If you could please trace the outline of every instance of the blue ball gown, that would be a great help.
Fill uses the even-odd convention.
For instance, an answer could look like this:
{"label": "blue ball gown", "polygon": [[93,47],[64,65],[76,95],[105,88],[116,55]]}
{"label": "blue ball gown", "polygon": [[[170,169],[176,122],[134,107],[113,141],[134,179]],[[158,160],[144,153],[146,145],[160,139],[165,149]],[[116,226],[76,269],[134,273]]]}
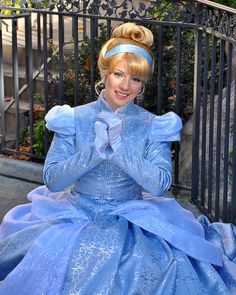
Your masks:
{"label": "blue ball gown", "polygon": [[192,213],[182,208],[174,199],[162,197],[171,184],[171,162],[170,143],[179,139],[181,124],[180,118],[172,112],[158,117],[131,102],[113,112],[100,94],[98,100],[89,104],[72,108],[66,105],[54,107],[46,116],[47,126],[55,135],[45,162],[44,175],[45,186],[38,187],[28,194],[29,203],[16,207],[7,213],[1,225],[0,232],[0,295],[7,295],[117,295],[169,295],[236,294],[236,249],[235,228],[232,224],[214,223],[210,224],[204,215],[198,221],[193,217]]}

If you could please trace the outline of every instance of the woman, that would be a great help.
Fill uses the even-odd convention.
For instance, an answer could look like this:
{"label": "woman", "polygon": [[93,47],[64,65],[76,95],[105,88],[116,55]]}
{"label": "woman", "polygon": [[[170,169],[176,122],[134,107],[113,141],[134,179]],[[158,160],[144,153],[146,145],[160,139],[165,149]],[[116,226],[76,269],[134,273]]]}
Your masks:
{"label": "woman", "polygon": [[134,99],[141,96],[144,90],[145,84],[152,75],[154,63],[149,49],[153,41],[152,33],[146,28],[133,24],[124,24],[115,29],[111,38],[102,48],[98,63],[104,88],[96,102],[74,108],[67,106],[56,106],[46,115],[47,127],[56,133],[45,162],[44,177],[45,185],[31,192],[27,197],[32,203],[16,207],[7,214],[1,227],[0,260],[0,294],[20,295],[65,294],[81,294],[85,295],[100,294],[146,295],[161,294],[193,294],[236,294],[235,246],[235,234],[233,226],[220,224],[208,225],[206,219],[202,218],[203,225],[197,222],[191,213],[181,208],[175,200],[161,197],[171,185],[171,163],[170,142],[179,140],[181,121],[179,117],[171,112],[159,117],[134,104]]}

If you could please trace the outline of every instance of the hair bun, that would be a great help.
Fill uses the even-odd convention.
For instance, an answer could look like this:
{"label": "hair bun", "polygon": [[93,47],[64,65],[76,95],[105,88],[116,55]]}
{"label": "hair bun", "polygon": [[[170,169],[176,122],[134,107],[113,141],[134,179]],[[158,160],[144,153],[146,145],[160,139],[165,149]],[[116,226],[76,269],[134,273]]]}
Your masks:
{"label": "hair bun", "polygon": [[137,25],[133,23],[126,23],[124,24],[119,26],[113,30],[112,37],[115,38],[122,38],[129,39],[141,44],[145,45],[149,47],[153,44],[153,36],[152,32],[148,29],[142,26]]}

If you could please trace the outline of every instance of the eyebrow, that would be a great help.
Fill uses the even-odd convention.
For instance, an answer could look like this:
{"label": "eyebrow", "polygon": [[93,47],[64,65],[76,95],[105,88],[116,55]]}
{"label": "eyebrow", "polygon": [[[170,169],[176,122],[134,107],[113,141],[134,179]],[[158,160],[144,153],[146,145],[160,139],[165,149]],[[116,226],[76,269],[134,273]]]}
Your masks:
{"label": "eyebrow", "polygon": [[119,71],[121,71],[119,72],[125,73],[125,72],[118,68],[114,68],[114,71],[112,72]]}
{"label": "eyebrow", "polygon": [[[124,71],[119,68],[114,68],[113,73],[116,71],[118,71],[124,74],[126,74],[125,71]],[[132,74],[132,73],[130,70],[129,73],[126,73],[132,77],[138,77],[136,75]]]}

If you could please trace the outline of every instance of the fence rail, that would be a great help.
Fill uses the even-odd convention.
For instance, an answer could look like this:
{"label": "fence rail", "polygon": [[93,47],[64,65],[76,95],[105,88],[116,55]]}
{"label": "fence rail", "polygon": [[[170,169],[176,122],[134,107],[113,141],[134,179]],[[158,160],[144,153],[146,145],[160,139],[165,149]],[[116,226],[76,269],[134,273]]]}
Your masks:
{"label": "fence rail", "polygon": [[111,34],[112,28],[123,22],[129,21],[143,24],[153,31],[155,39],[153,52],[156,57],[156,67],[153,79],[146,89],[146,98],[142,105],[157,115],[172,109],[182,117],[184,126],[181,144],[176,143],[173,147],[173,187],[180,189],[191,190],[192,199],[211,219],[236,222],[236,116],[235,112],[236,88],[235,84],[236,72],[236,10],[208,1],[129,1],[125,0],[89,1],[37,1],[32,8],[32,1],[20,1],[20,7],[14,7],[14,2],[8,6],[1,5],[0,30],[0,153],[11,153],[43,161],[50,144],[52,134],[45,129],[43,117],[53,105],[67,103],[73,106],[85,103],[96,99],[94,84],[99,78],[96,62],[101,45]]}

